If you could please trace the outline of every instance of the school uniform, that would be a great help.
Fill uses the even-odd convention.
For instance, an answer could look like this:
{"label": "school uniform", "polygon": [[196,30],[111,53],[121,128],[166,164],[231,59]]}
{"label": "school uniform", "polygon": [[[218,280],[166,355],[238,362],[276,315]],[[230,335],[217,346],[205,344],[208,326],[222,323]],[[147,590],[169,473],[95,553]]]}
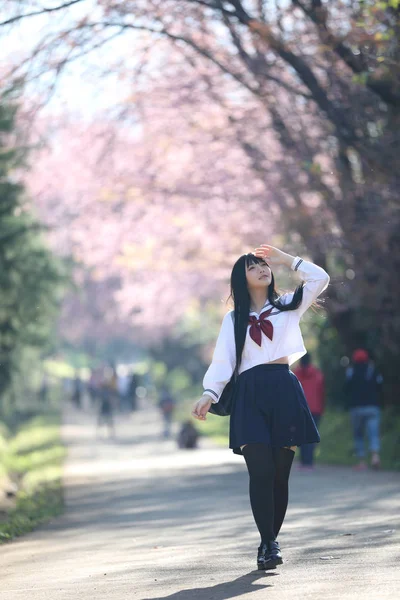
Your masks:
{"label": "school uniform", "polygon": [[[301,385],[289,366],[306,353],[300,327],[300,319],[313,302],[326,288],[329,282],[329,276],[322,268],[297,256],[290,267],[299,274],[304,283],[302,302],[297,309],[283,312],[271,306],[268,299],[259,314],[253,311],[249,313],[249,323],[234,392],[232,412],[230,418],[230,448],[237,454],[242,454],[240,446],[253,443],[264,443],[273,447],[296,446],[320,441],[319,434],[306,401]],[[231,311],[225,315],[217,341],[211,364],[203,379],[204,393],[210,396],[213,403],[217,403],[225,386],[230,380],[235,369],[236,358],[233,316]],[[289,364],[266,364],[288,355]],[[281,295],[281,301],[286,304],[290,303],[293,297],[293,293]]]}

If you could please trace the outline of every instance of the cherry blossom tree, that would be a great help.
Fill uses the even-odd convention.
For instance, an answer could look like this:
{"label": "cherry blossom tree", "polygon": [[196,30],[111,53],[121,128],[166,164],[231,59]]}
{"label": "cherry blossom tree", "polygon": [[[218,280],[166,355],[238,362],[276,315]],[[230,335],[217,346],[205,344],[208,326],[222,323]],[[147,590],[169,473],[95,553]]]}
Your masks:
{"label": "cherry blossom tree", "polygon": [[[230,126],[226,138],[240,147],[264,188],[275,182],[275,202],[287,231],[296,231],[316,261],[327,265],[344,283],[332,286],[328,309],[332,321],[350,350],[354,343],[367,343],[376,347],[379,358],[388,365],[398,362],[400,319],[396,299],[398,295],[399,225],[398,219],[399,73],[399,2],[293,0],[289,2],[224,0],[185,0],[99,1],[94,4],[81,0],[48,5],[9,3],[9,12],[3,20],[5,28],[34,19],[43,19],[44,34],[36,40],[34,50],[24,49],[13,63],[13,75],[26,76],[54,87],[54,80],[73,62],[94,50],[105,58],[104,48],[113,48],[110,59],[96,70],[100,73],[119,72],[147,99],[144,88],[156,80],[166,64],[176,74],[187,71],[177,63],[191,66],[194,80],[208,93],[209,101],[224,110]],[[124,49],[133,43],[139,54],[117,54],[115,39],[123,40]],[[281,151],[271,157],[262,133],[267,131],[273,147],[277,143]],[[262,115],[257,128],[251,119]],[[227,78],[232,84],[229,90],[225,85]]]}
{"label": "cherry blossom tree", "polygon": [[[138,328],[150,343],[177,323],[192,302],[204,302],[211,297],[221,300],[221,311],[226,310],[225,300],[229,292],[228,279],[231,266],[238,255],[253,248],[273,232],[273,209],[268,209],[265,188],[253,178],[246,154],[234,144],[229,145],[227,140],[213,139],[216,130],[211,126],[209,113],[204,120],[205,127],[196,129],[196,144],[190,143],[192,126],[182,118],[179,131],[167,110],[157,116],[153,106],[140,134],[128,136],[122,125],[114,122],[96,122],[83,129],[82,123],[68,123],[56,132],[47,137],[47,144],[36,158],[27,178],[29,189],[41,217],[49,227],[54,247],[62,254],[73,257],[76,263],[90,270],[90,280],[107,290],[107,314],[111,324],[119,322]],[[76,281],[78,288],[88,287],[83,270]],[[98,326],[110,330],[98,314]],[[65,332],[76,339],[73,326]],[[155,313],[162,316],[154,327]],[[89,311],[89,330],[94,317]]]}

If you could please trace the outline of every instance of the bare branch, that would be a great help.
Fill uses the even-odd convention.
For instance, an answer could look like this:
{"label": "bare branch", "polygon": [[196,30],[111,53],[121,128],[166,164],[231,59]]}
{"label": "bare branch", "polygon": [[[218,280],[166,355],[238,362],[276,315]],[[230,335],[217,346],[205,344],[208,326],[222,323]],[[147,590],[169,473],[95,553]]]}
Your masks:
{"label": "bare branch", "polygon": [[56,7],[50,8],[43,8],[40,10],[14,16],[2,22],[0,22],[0,26],[4,26],[9,25],[18,21],[26,18],[45,14],[54,12],[68,8],[73,5],[83,1],[84,0],[70,0],[70,1]]}
{"label": "bare branch", "polygon": [[331,122],[335,127],[338,136],[349,144],[356,143],[357,136],[352,125],[348,121],[344,112],[334,107],[327,94],[320,84],[312,69],[309,66],[301,57],[293,53],[282,41],[277,39],[267,25],[247,16],[245,23],[249,29],[259,35],[271,49],[275,51],[281,58],[295,70],[299,78],[310,91],[314,101],[319,107],[328,117]]}
{"label": "bare branch", "polygon": [[[302,0],[292,0],[293,5],[301,9],[304,13],[316,26],[321,41],[332,49],[355,74],[368,73],[368,66],[365,60],[367,57],[360,47],[359,54],[355,55],[352,50],[333,34],[328,27],[326,11],[320,0],[313,0],[310,7],[306,7]],[[366,86],[372,91],[382,98],[386,103],[396,106],[400,106],[400,96],[394,90],[394,86],[392,82],[384,81],[377,81],[368,76],[366,82]]]}
{"label": "bare branch", "polygon": [[[291,93],[302,96],[307,99],[312,100],[311,94],[307,94],[291,86],[275,76],[270,74],[267,69],[267,63],[264,56],[259,51],[256,57],[249,55],[244,48],[240,38],[234,26],[230,21],[226,14],[224,12],[223,17],[224,22],[230,33],[232,40],[238,51],[245,65],[256,77],[261,75],[264,80],[266,79],[274,82]],[[223,6],[221,0],[216,0],[221,7]]]}
{"label": "bare branch", "polygon": [[[195,3],[208,8],[221,10],[220,3],[218,0],[208,2],[205,0],[191,0]],[[222,8],[226,14],[233,16],[235,16],[236,12],[229,11],[223,7]]]}
{"label": "bare branch", "polygon": [[173,34],[164,27],[158,29],[143,25],[138,25],[122,23],[117,23],[105,21],[82,24],[81,28],[92,28],[100,26],[110,28],[115,27],[120,28],[121,32],[127,29],[131,29],[139,31],[143,31],[159,35],[167,38],[174,42],[181,42],[187,45],[193,49],[198,53],[212,62],[221,70],[226,74],[230,76],[237,81],[252,93],[258,95],[259,91],[248,83],[245,80],[240,74],[228,68],[208,51],[207,49],[200,46],[192,39],[181,35]]}
{"label": "bare branch", "polygon": [[354,144],[357,140],[357,136],[353,126],[348,120],[344,111],[336,108],[332,103],[324,89],[321,86],[314,72],[304,60],[289,49],[282,40],[278,39],[273,33],[271,28],[267,24],[252,17],[245,9],[240,0],[230,0],[230,4],[235,8],[235,17],[253,33],[257,35],[283,60],[295,70],[299,78],[310,91],[314,101],[327,116],[335,128],[339,138],[345,140],[347,144]]}
{"label": "bare branch", "polygon": [[360,73],[366,70],[367,66],[364,61],[362,51],[358,56],[354,55],[350,48],[346,47],[341,40],[337,39],[329,29],[327,24],[326,15],[326,11],[319,1],[312,2],[312,6],[308,9],[301,0],[292,0],[293,5],[301,9],[304,13],[317,27],[320,38],[323,43],[330,46],[344,61],[355,73]]}

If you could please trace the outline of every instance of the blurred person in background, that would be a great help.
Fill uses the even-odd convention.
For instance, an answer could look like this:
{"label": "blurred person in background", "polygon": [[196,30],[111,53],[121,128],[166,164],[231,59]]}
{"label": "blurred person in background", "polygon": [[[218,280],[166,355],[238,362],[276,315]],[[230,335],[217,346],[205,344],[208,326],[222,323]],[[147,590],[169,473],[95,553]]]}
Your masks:
{"label": "blurred person in background", "polygon": [[199,432],[195,427],[191,420],[188,420],[183,423],[179,432],[177,440],[179,448],[184,449],[193,449],[197,448],[197,444],[199,436]]}
{"label": "blurred person in background", "polygon": [[175,408],[175,401],[167,387],[163,386],[160,393],[159,397],[159,401],[158,405],[162,415],[163,423],[163,438],[169,438],[171,434],[171,427],[173,415]]}
{"label": "blurred person in background", "polygon": [[129,406],[131,411],[135,411],[137,408],[137,397],[136,390],[140,384],[138,375],[132,370],[131,376],[129,381],[127,393]]}
{"label": "blurred person in background", "polygon": [[102,379],[102,370],[98,367],[91,370],[90,378],[87,385],[87,389],[90,399],[92,409],[97,406],[99,399],[100,391],[100,387]]}
{"label": "blurred person in background", "polygon": [[120,411],[121,406],[119,390],[118,385],[118,378],[116,366],[111,363],[109,371],[110,375],[109,376],[109,385],[111,392],[115,409]]}
{"label": "blurred person in background", "polygon": [[102,372],[102,378],[99,384],[98,409],[97,430],[97,435],[99,435],[99,431],[102,425],[107,425],[108,433],[109,438],[115,438],[114,413],[116,400],[114,374],[112,368],[105,368]]}
{"label": "blurred person in background", "polygon": [[377,371],[366,348],[359,348],[353,352],[351,363],[347,369],[344,389],[346,403],[350,412],[354,443],[354,449],[359,462],[354,468],[358,470],[366,470],[368,466],[366,460],[366,455],[364,439],[367,435],[371,457],[370,461],[371,467],[376,469],[380,467],[380,430],[381,408],[381,395],[383,380],[382,375]]}
{"label": "blurred person in background", "polygon": [[[307,352],[300,360],[300,365],[293,371],[300,382],[303,388],[306,399],[316,426],[318,427],[325,407],[325,379],[322,371],[311,363],[311,355]],[[312,470],[314,466],[314,454],[315,444],[304,444],[300,446],[300,469],[305,470]]]}
{"label": "blurred person in background", "polygon": [[82,406],[82,382],[80,377],[78,373],[77,373],[74,379],[73,384],[72,391],[72,395],[71,399],[73,403],[76,407],[80,409]]}

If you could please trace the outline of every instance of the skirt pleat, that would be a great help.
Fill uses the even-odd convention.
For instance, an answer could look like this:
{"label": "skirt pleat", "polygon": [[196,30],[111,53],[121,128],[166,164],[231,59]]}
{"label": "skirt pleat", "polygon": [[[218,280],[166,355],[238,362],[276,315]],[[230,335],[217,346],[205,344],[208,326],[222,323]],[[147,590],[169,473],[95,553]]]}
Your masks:
{"label": "skirt pleat", "polygon": [[273,447],[294,446],[299,446],[303,444],[320,442],[320,437],[307,403],[302,387],[296,376],[289,369],[288,365],[280,364],[261,364],[240,374],[235,385],[232,413],[230,419],[230,448],[237,454],[242,454],[240,446],[252,443],[264,443]]}

